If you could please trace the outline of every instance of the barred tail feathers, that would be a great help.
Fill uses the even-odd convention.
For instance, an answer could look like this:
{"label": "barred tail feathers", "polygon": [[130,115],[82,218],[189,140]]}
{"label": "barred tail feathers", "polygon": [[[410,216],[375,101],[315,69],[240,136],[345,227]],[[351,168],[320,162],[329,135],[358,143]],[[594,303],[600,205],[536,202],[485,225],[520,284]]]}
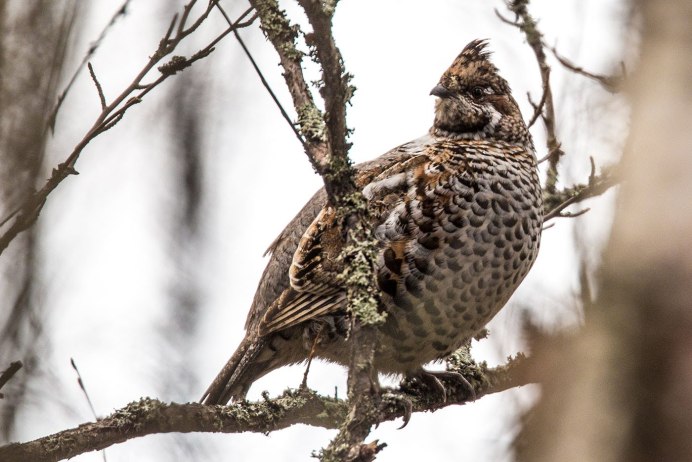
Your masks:
{"label": "barred tail feathers", "polygon": [[257,364],[252,364],[264,347],[266,342],[264,338],[250,338],[246,337],[210,385],[200,400],[204,404],[226,404],[231,400],[236,401],[244,399],[252,383],[272,368],[257,371]]}

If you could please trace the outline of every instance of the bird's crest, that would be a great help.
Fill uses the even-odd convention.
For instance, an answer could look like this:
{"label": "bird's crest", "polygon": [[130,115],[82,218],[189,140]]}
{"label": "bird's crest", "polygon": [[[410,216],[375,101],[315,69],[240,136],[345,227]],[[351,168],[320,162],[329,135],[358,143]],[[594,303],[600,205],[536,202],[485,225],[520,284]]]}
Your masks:
{"label": "bird's crest", "polygon": [[498,70],[490,60],[492,54],[487,48],[488,43],[486,39],[476,39],[467,44],[451,65],[445,72],[441,80],[442,83],[446,83],[451,87],[458,85],[466,86],[475,84],[484,81],[490,83],[499,83],[498,74]]}
{"label": "bird's crest", "polygon": [[487,49],[488,43],[488,39],[475,39],[465,46],[455,60],[455,63],[459,62],[459,64],[468,63],[475,61],[489,60],[492,53]]}

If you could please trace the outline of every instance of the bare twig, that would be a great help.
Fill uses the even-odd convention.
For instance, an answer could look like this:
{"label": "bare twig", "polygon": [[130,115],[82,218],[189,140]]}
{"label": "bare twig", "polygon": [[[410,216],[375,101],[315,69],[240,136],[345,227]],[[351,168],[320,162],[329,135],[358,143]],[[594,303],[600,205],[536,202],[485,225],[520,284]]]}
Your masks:
{"label": "bare twig", "polygon": [[591,209],[587,207],[587,208],[581,210],[577,212],[563,212],[559,213],[556,217],[561,218],[574,218],[583,215],[589,211],[591,210]]}
{"label": "bare twig", "polygon": [[[15,361],[9,364],[11,365],[0,374],[0,389],[21,369],[23,365],[21,361]],[[0,400],[5,396],[0,392]]]}
{"label": "bare twig", "polygon": [[96,87],[99,97],[101,105],[102,110],[106,109],[107,105],[104,93],[103,92],[102,87],[97,78],[92,65],[89,61],[88,66],[90,75]]}
{"label": "bare twig", "polygon": [[505,17],[496,9],[494,9],[494,11],[497,17],[504,23],[514,27],[521,27],[521,24],[517,21],[513,21]]}
{"label": "bare twig", "polygon": [[533,103],[531,98],[530,93],[527,92],[527,97],[530,103],[534,109],[534,112],[530,120],[527,125],[527,128],[531,128],[538,119],[542,114],[546,99],[547,93],[543,90],[541,99],[538,104]]}
{"label": "bare twig", "polygon": [[99,420],[92,402],[84,384],[82,377],[73,358],[70,358],[71,367],[76,371],[78,384],[84,395],[86,399],[93,416],[95,420]]}
{"label": "bare twig", "polygon": [[[12,240],[20,233],[34,224],[48,197],[57,186],[71,174],[76,174],[75,165],[84,148],[96,137],[111,128],[121,120],[127,110],[141,101],[151,91],[172,75],[189,66],[213,52],[215,45],[233,30],[251,25],[253,18],[243,23],[243,19],[250,13],[251,9],[242,14],[237,21],[220,34],[205,47],[188,58],[175,56],[162,66],[158,64],[175,50],[179,43],[196,30],[208,16],[214,7],[216,1],[211,1],[191,26],[185,27],[189,12],[197,0],[192,0],[184,7],[182,19],[178,21],[179,14],[174,15],[167,31],[156,50],[145,65],[126,89],[101,111],[92,126],[66,159],[55,168],[44,186],[27,199],[7,217],[2,220],[2,224],[12,223],[0,237],[0,254],[4,251]],[[157,65],[161,74],[152,83],[143,85],[142,81]]]}
{"label": "bare twig", "polygon": [[[244,52],[250,61],[262,84],[270,95],[275,104],[301,144],[306,150],[305,141],[281,103],[269,84],[249,50],[237,30],[234,30],[234,34]],[[231,23],[230,19],[226,12],[218,2],[216,6],[230,26]]]}
{"label": "bare twig", "polygon": [[595,175],[593,169],[589,177],[588,183],[584,184],[578,184],[560,191],[544,192],[544,222],[557,217],[575,217],[586,213],[589,209],[584,210],[572,213],[564,213],[563,210],[571,205],[578,203],[592,197],[598,196],[604,193],[612,187],[618,184],[618,180],[609,169],[599,175]]}
{"label": "bare twig", "polygon": [[[78,380],[78,384],[84,395],[91,411],[95,421],[99,420],[92,402],[84,384],[81,374],[78,369],[76,363],[73,358],[70,358],[70,362],[77,375]],[[101,452],[104,462],[107,462],[107,458],[106,454],[105,449],[102,449]]]}
{"label": "bare twig", "polygon": [[297,138],[305,150],[306,148],[305,141],[293,122],[276,95],[271,88],[268,82],[265,78],[241,37],[237,31],[233,31],[235,36],[252,65],[263,85],[268,92],[280,111],[283,117],[291,128]]}
{"label": "bare twig", "polygon": [[[145,398],[133,403],[96,422],[86,423],[74,428],[25,443],[13,443],[0,447],[0,460],[30,460],[34,462],[55,461],[73,457],[91,451],[103,449],[130,439],[156,433],[183,432],[212,432],[233,433],[248,432],[267,433],[289,427],[297,423],[331,429],[338,428],[345,419],[349,410],[347,402],[327,397],[322,397],[310,391],[305,390],[300,392],[288,391],[281,396],[273,399],[266,398],[258,402],[245,402],[229,406],[211,406],[194,403],[182,404],[161,402],[155,399]],[[505,365],[490,370],[482,365],[465,366],[465,370],[478,398],[533,382],[530,359],[520,356]],[[449,406],[467,403],[468,398],[456,390],[451,383],[444,383],[451,390],[445,402],[437,392],[429,395],[405,394],[400,391],[391,392],[404,396],[411,401],[413,413],[434,411]],[[378,410],[374,419],[376,423],[390,421],[404,416],[405,412],[394,398],[385,402]],[[473,373],[467,373],[469,367],[473,368]]]}
{"label": "bare twig", "polygon": [[98,37],[90,46],[80,64],[75,71],[64,89],[58,97],[56,104],[52,112],[48,122],[51,131],[54,131],[56,119],[63,102],[80,73],[94,55],[107,35],[109,31],[119,19],[127,14],[127,10],[131,0],[125,0],[114,14],[101,32]]}
{"label": "bare twig", "polygon": [[597,74],[587,71],[583,68],[574,64],[570,61],[559,54],[554,46],[552,47],[544,43],[544,46],[548,48],[559,62],[566,68],[578,74],[599,82],[606,90],[612,93],[616,93],[620,91],[625,78],[624,67],[623,65],[623,74],[610,76]]}

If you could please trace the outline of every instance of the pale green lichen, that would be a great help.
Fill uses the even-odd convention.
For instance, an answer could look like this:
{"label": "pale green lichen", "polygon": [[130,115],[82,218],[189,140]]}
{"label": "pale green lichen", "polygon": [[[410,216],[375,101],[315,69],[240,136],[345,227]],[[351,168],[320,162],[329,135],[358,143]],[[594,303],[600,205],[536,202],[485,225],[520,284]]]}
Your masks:
{"label": "pale green lichen", "polygon": [[301,133],[305,136],[306,140],[310,142],[323,142],[326,140],[325,125],[322,114],[313,104],[306,104],[299,107],[297,111],[298,113],[298,118],[297,122]]}
{"label": "pale green lichen", "polygon": [[294,42],[282,42],[279,46],[280,51],[288,58],[293,60],[300,61],[304,55],[303,51],[298,50]]}
{"label": "pale green lichen", "polygon": [[471,354],[471,341],[470,339],[446,358],[446,369],[461,374],[472,386],[476,393],[489,387],[489,382],[486,375],[488,367],[486,362],[477,363],[473,358]]}
{"label": "pale green lichen", "polygon": [[333,17],[337,5],[339,0],[323,0],[322,2],[322,6],[324,13],[330,17],[330,18]]}
{"label": "pale green lichen", "polygon": [[285,56],[290,59],[298,60],[302,59],[303,53],[296,48],[296,39],[299,35],[300,29],[298,25],[291,25],[287,18],[284,10],[280,9],[278,3],[274,0],[263,0],[255,3],[255,7],[261,20],[261,28],[267,38],[278,47]]}
{"label": "pale green lichen", "polygon": [[[365,227],[363,222],[358,220],[349,231],[349,244],[343,250],[340,258],[344,264],[344,269],[339,279],[347,286],[348,310],[364,325],[381,325],[386,319],[387,313],[379,310],[378,292],[374,280],[374,274],[373,263],[376,259],[378,251],[377,242]],[[360,192],[356,192],[344,197],[341,209],[345,215],[356,215],[362,217],[367,216],[367,202]]]}
{"label": "pale green lichen", "polygon": [[161,401],[147,397],[143,397],[138,401],[129,403],[127,406],[116,411],[112,416],[113,419],[117,426],[128,427],[135,429],[140,429],[143,423],[142,418],[152,414],[152,412],[165,406]]}
{"label": "pale green lichen", "polygon": [[350,83],[354,77],[354,75],[350,73],[346,72],[341,76],[344,82],[344,86],[346,90],[345,95],[345,102],[350,105],[352,101],[350,101],[354,95],[357,89],[358,88]]}

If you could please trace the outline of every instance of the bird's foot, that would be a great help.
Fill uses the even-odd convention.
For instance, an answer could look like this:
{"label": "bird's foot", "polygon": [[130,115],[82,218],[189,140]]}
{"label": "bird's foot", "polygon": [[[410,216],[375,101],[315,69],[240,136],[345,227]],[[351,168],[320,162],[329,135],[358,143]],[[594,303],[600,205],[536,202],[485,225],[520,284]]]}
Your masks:
{"label": "bird's foot", "polygon": [[421,385],[441,396],[443,402],[447,402],[448,394],[444,382],[450,382],[454,386],[461,388],[465,396],[470,398],[470,400],[475,401],[476,395],[474,388],[462,374],[452,371],[429,371],[421,368],[421,369],[409,375],[402,381],[401,388],[405,390],[413,388],[416,389]]}

